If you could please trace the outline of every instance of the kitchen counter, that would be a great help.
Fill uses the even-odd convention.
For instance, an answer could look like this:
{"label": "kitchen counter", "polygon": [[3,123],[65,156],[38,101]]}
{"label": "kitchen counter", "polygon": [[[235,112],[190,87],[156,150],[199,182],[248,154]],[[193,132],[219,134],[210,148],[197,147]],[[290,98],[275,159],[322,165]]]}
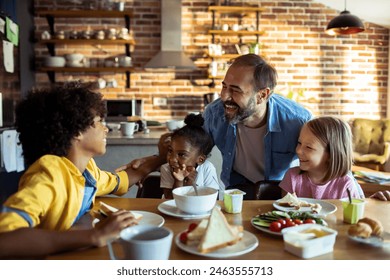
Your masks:
{"label": "kitchen counter", "polygon": [[94,158],[98,166],[103,170],[112,171],[121,166],[130,162],[135,159],[140,158],[158,153],[158,143],[161,135],[169,131],[164,127],[160,127],[157,129],[150,129],[150,133],[138,132],[131,136],[122,136],[120,131],[116,130],[108,133],[107,140],[106,152],[103,156],[98,156]]}
{"label": "kitchen counter", "polygon": [[131,136],[123,136],[120,131],[112,131],[108,133],[107,138],[107,145],[157,145],[160,138],[162,134],[166,133],[169,131],[164,127],[161,127],[157,128],[151,128],[149,133],[146,134],[142,132],[139,132],[135,133]]}

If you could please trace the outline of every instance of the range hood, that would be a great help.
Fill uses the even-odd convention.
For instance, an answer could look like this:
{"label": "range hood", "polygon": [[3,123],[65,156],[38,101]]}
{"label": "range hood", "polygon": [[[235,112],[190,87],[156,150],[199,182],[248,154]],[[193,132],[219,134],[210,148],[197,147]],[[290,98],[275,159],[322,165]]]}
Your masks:
{"label": "range hood", "polygon": [[182,35],[181,24],[181,0],[161,0],[161,49],[159,53],[152,58],[149,62],[145,64],[144,68],[154,68],[152,69],[160,68],[165,70],[168,68],[178,70],[193,70],[197,68],[193,61],[185,55],[182,50],[181,33]]}

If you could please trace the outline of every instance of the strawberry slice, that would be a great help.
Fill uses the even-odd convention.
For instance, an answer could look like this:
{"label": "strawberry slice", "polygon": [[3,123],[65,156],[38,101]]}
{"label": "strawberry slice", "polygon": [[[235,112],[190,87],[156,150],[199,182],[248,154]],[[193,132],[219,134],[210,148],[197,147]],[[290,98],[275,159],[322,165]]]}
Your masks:
{"label": "strawberry slice", "polygon": [[187,232],[190,232],[194,230],[198,225],[197,223],[191,223],[188,228]]}
{"label": "strawberry slice", "polygon": [[187,230],[186,232],[182,232],[180,235],[179,240],[180,238],[180,242],[183,242],[181,243],[186,244],[188,237],[187,238],[188,233]]}

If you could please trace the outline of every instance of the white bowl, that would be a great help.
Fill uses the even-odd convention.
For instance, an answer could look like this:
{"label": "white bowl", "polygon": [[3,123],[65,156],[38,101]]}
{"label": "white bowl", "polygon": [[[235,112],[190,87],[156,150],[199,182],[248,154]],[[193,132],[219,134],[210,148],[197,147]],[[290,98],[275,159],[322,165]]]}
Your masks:
{"label": "white bowl", "polygon": [[120,124],[118,123],[107,123],[106,125],[110,130],[115,131],[119,130],[120,128]]}
{"label": "white bowl", "polygon": [[181,211],[192,214],[196,214],[205,213],[211,210],[215,206],[218,195],[218,190],[208,187],[198,187],[198,196],[196,195],[193,186],[184,186],[182,187],[176,188],[172,190],[173,195],[176,205]]}
{"label": "white bowl", "polygon": [[84,55],[79,53],[73,53],[71,54],[66,54],[65,57],[67,61],[72,62],[80,62],[84,57]]}
{"label": "white bowl", "polygon": [[60,56],[48,56],[44,58],[44,65],[48,67],[64,67],[66,62],[64,57]]}
{"label": "white bowl", "polygon": [[184,120],[169,120],[171,121],[167,121],[166,124],[167,128],[171,131],[173,131],[177,129],[182,128],[184,125]]}
{"label": "white bowl", "polygon": [[[295,255],[305,259],[314,257],[328,253],[333,251],[334,246],[337,233],[337,231],[327,227],[317,224],[305,224],[293,227],[289,227],[282,230],[283,237],[284,241],[284,246],[285,250]],[[313,232],[318,232],[323,234],[323,236],[317,236]],[[306,232],[310,230],[310,233]]]}

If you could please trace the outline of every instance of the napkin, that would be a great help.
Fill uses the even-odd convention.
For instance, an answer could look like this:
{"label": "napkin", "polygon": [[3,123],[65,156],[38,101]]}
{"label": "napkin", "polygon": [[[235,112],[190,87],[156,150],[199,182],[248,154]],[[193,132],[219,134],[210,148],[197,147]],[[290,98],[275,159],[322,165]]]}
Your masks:
{"label": "napkin", "polygon": [[22,155],[22,150],[20,145],[18,145],[19,139],[16,130],[5,130],[1,135],[1,146],[2,164],[5,168],[7,172],[21,171],[24,170],[24,161]]}

